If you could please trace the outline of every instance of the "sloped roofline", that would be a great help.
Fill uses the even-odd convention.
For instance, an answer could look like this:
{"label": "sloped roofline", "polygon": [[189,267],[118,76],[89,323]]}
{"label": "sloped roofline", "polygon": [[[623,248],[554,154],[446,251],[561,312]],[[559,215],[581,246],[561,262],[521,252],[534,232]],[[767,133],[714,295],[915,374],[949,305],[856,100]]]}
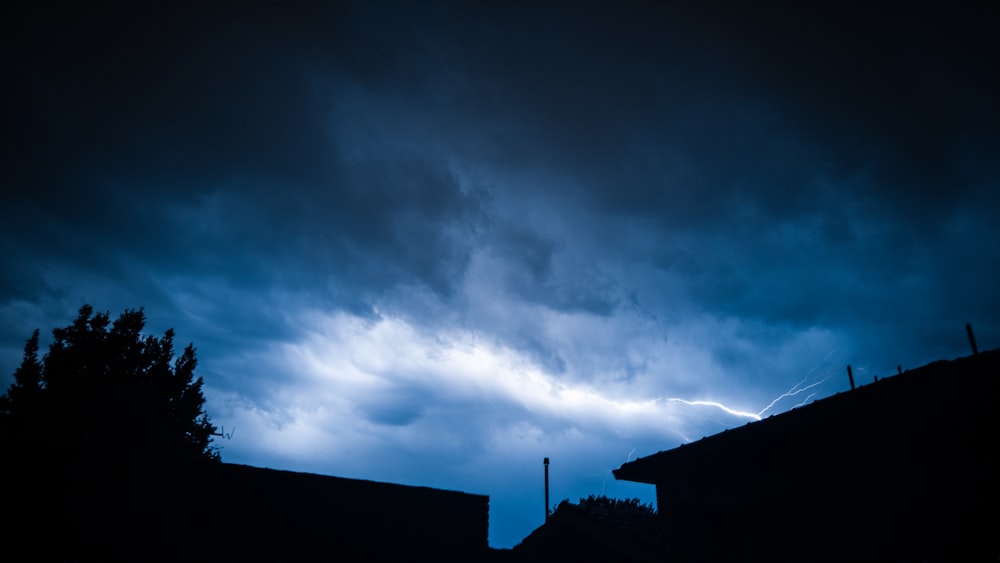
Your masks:
{"label": "sloped roofline", "polygon": [[686,466],[694,466],[709,457],[719,458],[736,457],[749,451],[761,440],[787,427],[831,425],[845,412],[857,409],[859,405],[870,405],[903,393],[906,389],[925,384],[943,371],[953,371],[960,363],[984,361],[997,361],[1000,357],[1000,348],[950,361],[940,360],[847,391],[843,391],[800,407],[712,435],[699,440],[628,462],[612,472],[616,479],[651,484],[661,483],[672,472]]}

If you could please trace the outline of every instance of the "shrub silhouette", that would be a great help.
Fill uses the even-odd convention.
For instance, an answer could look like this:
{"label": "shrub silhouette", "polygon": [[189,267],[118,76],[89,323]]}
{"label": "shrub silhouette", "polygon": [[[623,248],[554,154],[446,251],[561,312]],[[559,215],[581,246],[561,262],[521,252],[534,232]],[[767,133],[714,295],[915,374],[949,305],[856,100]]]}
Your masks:
{"label": "shrub silhouette", "polygon": [[638,498],[624,499],[613,498],[603,495],[600,496],[590,495],[586,498],[580,498],[579,506],[585,510],[603,510],[612,512],[652,516],[657,513],[651,504],[643,504]]}
{"label": "shrub silhouette", "polygon": [[112,458],[146,455],[219,459],[218,451],[211,444],[215,429],[204,409],[201,378],[193,379],[197,361],[194,347],[189,344],[175,360],[172,328],[160,338],[142,334],[146,321],[143,310],[126,310],[112,323],[107,313],[93,313],[92,306],[84,305],[71,325],[53,330],[53,341],[44,357],[38,358],[38,329],[27,342],[22,362],[14,374],[14,381],[0,400],[0,427],[6,450],[46,448],[46,456],[72,460],[82,455]]}

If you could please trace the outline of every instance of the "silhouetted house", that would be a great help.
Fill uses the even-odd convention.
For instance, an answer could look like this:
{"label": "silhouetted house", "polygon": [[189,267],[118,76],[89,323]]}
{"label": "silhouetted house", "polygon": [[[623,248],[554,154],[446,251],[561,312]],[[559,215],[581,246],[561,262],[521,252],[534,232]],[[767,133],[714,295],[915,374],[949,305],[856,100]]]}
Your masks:
{"label": "silhouetted house", "polygon": [[951,361],[940,361],[845,392],[775,416],[627,463],[614,471],[615,478],[655,485],[660,523],[668,537],[670,561],[757,561],[876,560],[885,561],[996,560],[1000,554],[1000,509],[997,484],[1000,437],[1000,349]]}
{"label": "silhouetted house", "polygon": [[74,531],[66,540],[74,544],[75,559],[110,561],[394,561],[406,560],[479,561],[488,556],[488,497],[459,492],[218,463],[183,463],[166,461],[164,465],[93,469],[79,468],[65,514]]}

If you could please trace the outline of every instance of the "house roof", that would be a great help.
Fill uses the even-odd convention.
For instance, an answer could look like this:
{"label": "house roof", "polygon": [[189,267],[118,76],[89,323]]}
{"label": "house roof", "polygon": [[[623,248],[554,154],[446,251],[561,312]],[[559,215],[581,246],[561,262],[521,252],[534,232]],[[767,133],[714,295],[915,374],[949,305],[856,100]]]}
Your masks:
{"label": "house roof", "polygon": [[[687,444],[626,463],[612,472],[617,479],[654,484],[711,467],[714,472],[719,467],[739,468],[767,456],[823,456],[832,455],[829,450],[848,451],[862,442],[867,447],[877,447],[881,440],[888,439],[894,448],[926,449],[935,445],[925,440],[947,440],[948,436],[925,430],[934,424],[933,420],[950,421],[967,421],[970,412],[990,412],[996,409],[1000,376],[1000,348],[950,361],[941,360],[843,392],[821,400]],[[928,421],[919,433],[911,430],[920,420]]]}

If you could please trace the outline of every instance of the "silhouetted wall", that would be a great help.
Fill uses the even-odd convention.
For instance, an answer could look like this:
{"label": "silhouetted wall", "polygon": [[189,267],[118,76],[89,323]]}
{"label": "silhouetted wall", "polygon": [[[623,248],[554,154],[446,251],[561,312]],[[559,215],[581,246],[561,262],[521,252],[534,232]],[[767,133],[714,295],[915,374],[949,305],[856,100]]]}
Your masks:
{"label": "silhouetted wall", "polygon": [[61,524],[39,538],[51,545],[38,547],[46,560],[56,555],[74,560],[113,561],[316,561],[481,560],[488,549],[488,496],[227,464],[157,460],[110,465],[103,459],[90,464],[82,463],[70,469],[49,515],[58,518]]}

